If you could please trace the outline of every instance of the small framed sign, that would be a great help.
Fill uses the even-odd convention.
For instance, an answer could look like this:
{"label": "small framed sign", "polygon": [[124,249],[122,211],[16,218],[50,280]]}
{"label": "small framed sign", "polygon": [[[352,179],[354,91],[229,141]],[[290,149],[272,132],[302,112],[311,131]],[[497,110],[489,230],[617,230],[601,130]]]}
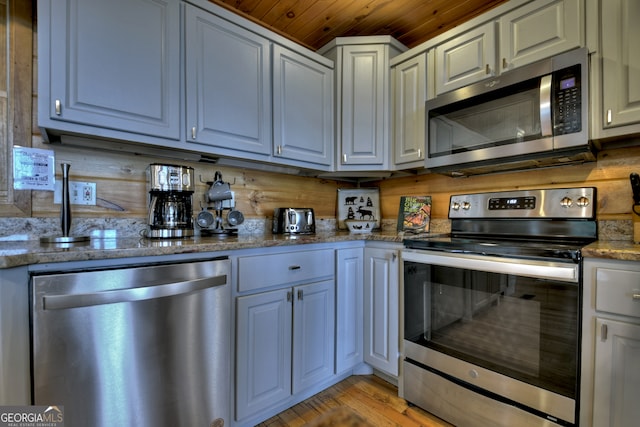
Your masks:
{"label": "small framed sign", "polygon": [[367,220],[371,221],[376,220],[378,221],[376,228],[380,228],[380,201],[379,188],[357,188],[355,189],[338,189],[337,206],[337,225],[339,230],[346,230],[347,227],[344,221],[348,219]]}
{"label": "small framed sign", "polygon": [[401,196],[399,210],[397,226],[398,232],[423,233],[429,232],[430,219],[431,215],[431,196]]}

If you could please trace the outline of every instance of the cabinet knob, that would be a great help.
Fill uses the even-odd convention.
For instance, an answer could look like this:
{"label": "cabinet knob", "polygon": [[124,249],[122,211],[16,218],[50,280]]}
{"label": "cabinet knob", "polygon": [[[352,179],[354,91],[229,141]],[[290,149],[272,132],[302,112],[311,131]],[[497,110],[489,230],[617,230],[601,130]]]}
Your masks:
{"label": "cabinet knob", "polygon": [[608,109],[606,115],[606,122],[608,125],[612,123],[612,110],[610,109]]}
{"label": "cabinet knob", "polygon": [[293,295],[292,291],[288,291],[287,294],[287,302],[291,302],[292,301]]}
{"label": "cabinet knob", "polygon": [[343,163],[347,163],[347,155],[345,152],[342,156],[343,160]]}
{"label": "cabinet knob", "polygon": [[418,154],[418,158],[422,158],[422,150],[420,149],[418,149],[418,153],[416,154]]}
{"label": "cabinet knob", "polygon": [[55,102],[55,114],[59,116],[61,115],[61,101],[58,99],[56,99]]}
{"label": "cabinet knob", "polygon": [[193,128],[192,126],[191,132],[192,136],[191,134],[192,139],[194,139],[195,141],[197,134],[195,125]]}
{"label": "cabinet knob", "polygon": [[303,300],[303,290],[299,289],[297,292],[297,296],[298,300]]}
{"label": "cabinet knob", "polygon": [[302,268],[298,265],[293,265],[288,267],[289,270],[298,270]]}
{"label": "cabinet knob", "polygon": [[489,64],[486,64],[485,68],[485,72],[488,76],[491,72],[491,69]]}
{"label": "cabinet knob", "polygon": [[506,59],[507,58],[502,58],[502,67],[503,69],[507,69],[508,67],[508,63]]}

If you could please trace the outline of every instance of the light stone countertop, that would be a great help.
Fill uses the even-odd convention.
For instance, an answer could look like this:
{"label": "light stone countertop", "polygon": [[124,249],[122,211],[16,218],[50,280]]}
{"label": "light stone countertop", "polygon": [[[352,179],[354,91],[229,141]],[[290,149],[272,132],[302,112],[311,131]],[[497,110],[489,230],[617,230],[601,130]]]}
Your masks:
{"label": "light stone countertop", "polygon": [[617,240],[611,241],[602,241],[602,240],[593,243],[582,249],[582,257],[589,257],[633,261],[640,261],[640,245],[636,244],[631,241],[621,241]]}
{"label": "light stone countertop", "polygon": [[[402,243],[403,235],[396,232],[393,228],[396,224],[387,224],[381,231],[368,234],[351,234],[345,231],[322,230],[313,235],[274,235],[269,232],[241,233],[237,236],[224,238],[214,237],[195,237],[187,239],[158,240],[127,236],[123,237],[92,237],[91,241],[71,246],[40,244],[38,239],[14,240],[0,240],[0,269],[9,268],[33,264],[151,256],[238,250],[243,249],[290,246],[304,244],[358,241],[360,240]],[[585,247],[582,252],[584,257],[591,257],[635,261],[640,261],[640,246],[629,240],[614,240],[629,235],[627,228],[623,228],[624,234],[618,230],[620,222],[612,222],[617,225],[613,227],[606,223],[600,227],[601,240]],[[431,235],[448,232],[446,224],[436,223]],[[263,230],[264,226],[258,225],[254,229]],[[135,227],[140,228],[139,223],[134,223]],[[335,227],[335,223],[328,226]]]}
{"label": "light stone countertop", "polygon": [[33,264],[136,257],[223,251],[256,248],[291,246],[305,244],[369,240],[402,243],[403,236],[395,232],[383,232],[367,234],[351,234],[347,232],[322,232],[311,235],[290,235],[252,234],[221,238],[217,237],[196,237],[185,239],[150,239],[138,237],[110,238],[93,238],[89,241],[71,245],[42,244],[37,240],[13,241],[0,241],[0,268],[9,268]]}

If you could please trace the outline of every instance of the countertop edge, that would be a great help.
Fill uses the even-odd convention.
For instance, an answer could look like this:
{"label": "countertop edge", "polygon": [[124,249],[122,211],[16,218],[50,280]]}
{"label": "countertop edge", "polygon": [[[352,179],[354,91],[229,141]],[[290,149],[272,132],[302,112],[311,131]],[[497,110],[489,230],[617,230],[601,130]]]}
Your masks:
{"label": "countertop edge", "polygon": [[224,238],[212,237],[198,237],[187,239],[163,240],[154,240],[141,238],[93,239],[82,244],[70,245],[44,245],[32,240],[8,242],[0,242],[0,269],[4,269],[36,264],[140,257],[229,251],[260,248],[279,247],[325,243],[337,243],[353,241],[377,241],[402,243],[402,236],[397,233],[352,234],[345,232],[321,233],[311,235],[244,235]]}
{"label": "countertop edge", "polygon": [[[24,241],[0,242],[0,269],[5,269],[35,264],[157,256],[230,251],[261,248],[278,247],[325,243],[337,243],[353,241],[371,241],[401,243],[404,237],[401,233],[384,231],[367,234],[351,234],[347,232],[326,232],[309,235],[290,235],[252,234],[226,238],[210,237],[198,237],[181,240],[156,240],[137,238],[93,239],[85,244],[62,246],[64,245],[43,245],[38,241],[30,240]],[[587,257],[633,261],[640,261],[640,246],[630,241],[607,240],[594,242],[582,249],[582,256]]]}
{"label": "countertop edge", "polygon": [[630,261],[640,261],[640,246],[631,241],[610,240],[612,241],[601,240],[593,243],[583,248],[581,252],[583,257],[597,258],[612,259]]}

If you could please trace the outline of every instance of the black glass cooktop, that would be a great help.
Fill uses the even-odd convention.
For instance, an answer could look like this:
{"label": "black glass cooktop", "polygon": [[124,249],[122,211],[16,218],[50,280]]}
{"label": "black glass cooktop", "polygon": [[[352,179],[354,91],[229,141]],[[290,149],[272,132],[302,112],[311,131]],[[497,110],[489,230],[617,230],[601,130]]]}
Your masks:
{"label": "black glass cooktop", "polygon": [[551,258],[576,262],[580,262],[581,256],[580,249],[595,239],[575,240],[558,240],[550,241],[540,240],[514,239],[483,238],[453,237],[446,235],[440,236],[404,239],[403,243],[407,248],[416,249],[433,250],[454,253],[461,253],[533,259],[547,259]]}

